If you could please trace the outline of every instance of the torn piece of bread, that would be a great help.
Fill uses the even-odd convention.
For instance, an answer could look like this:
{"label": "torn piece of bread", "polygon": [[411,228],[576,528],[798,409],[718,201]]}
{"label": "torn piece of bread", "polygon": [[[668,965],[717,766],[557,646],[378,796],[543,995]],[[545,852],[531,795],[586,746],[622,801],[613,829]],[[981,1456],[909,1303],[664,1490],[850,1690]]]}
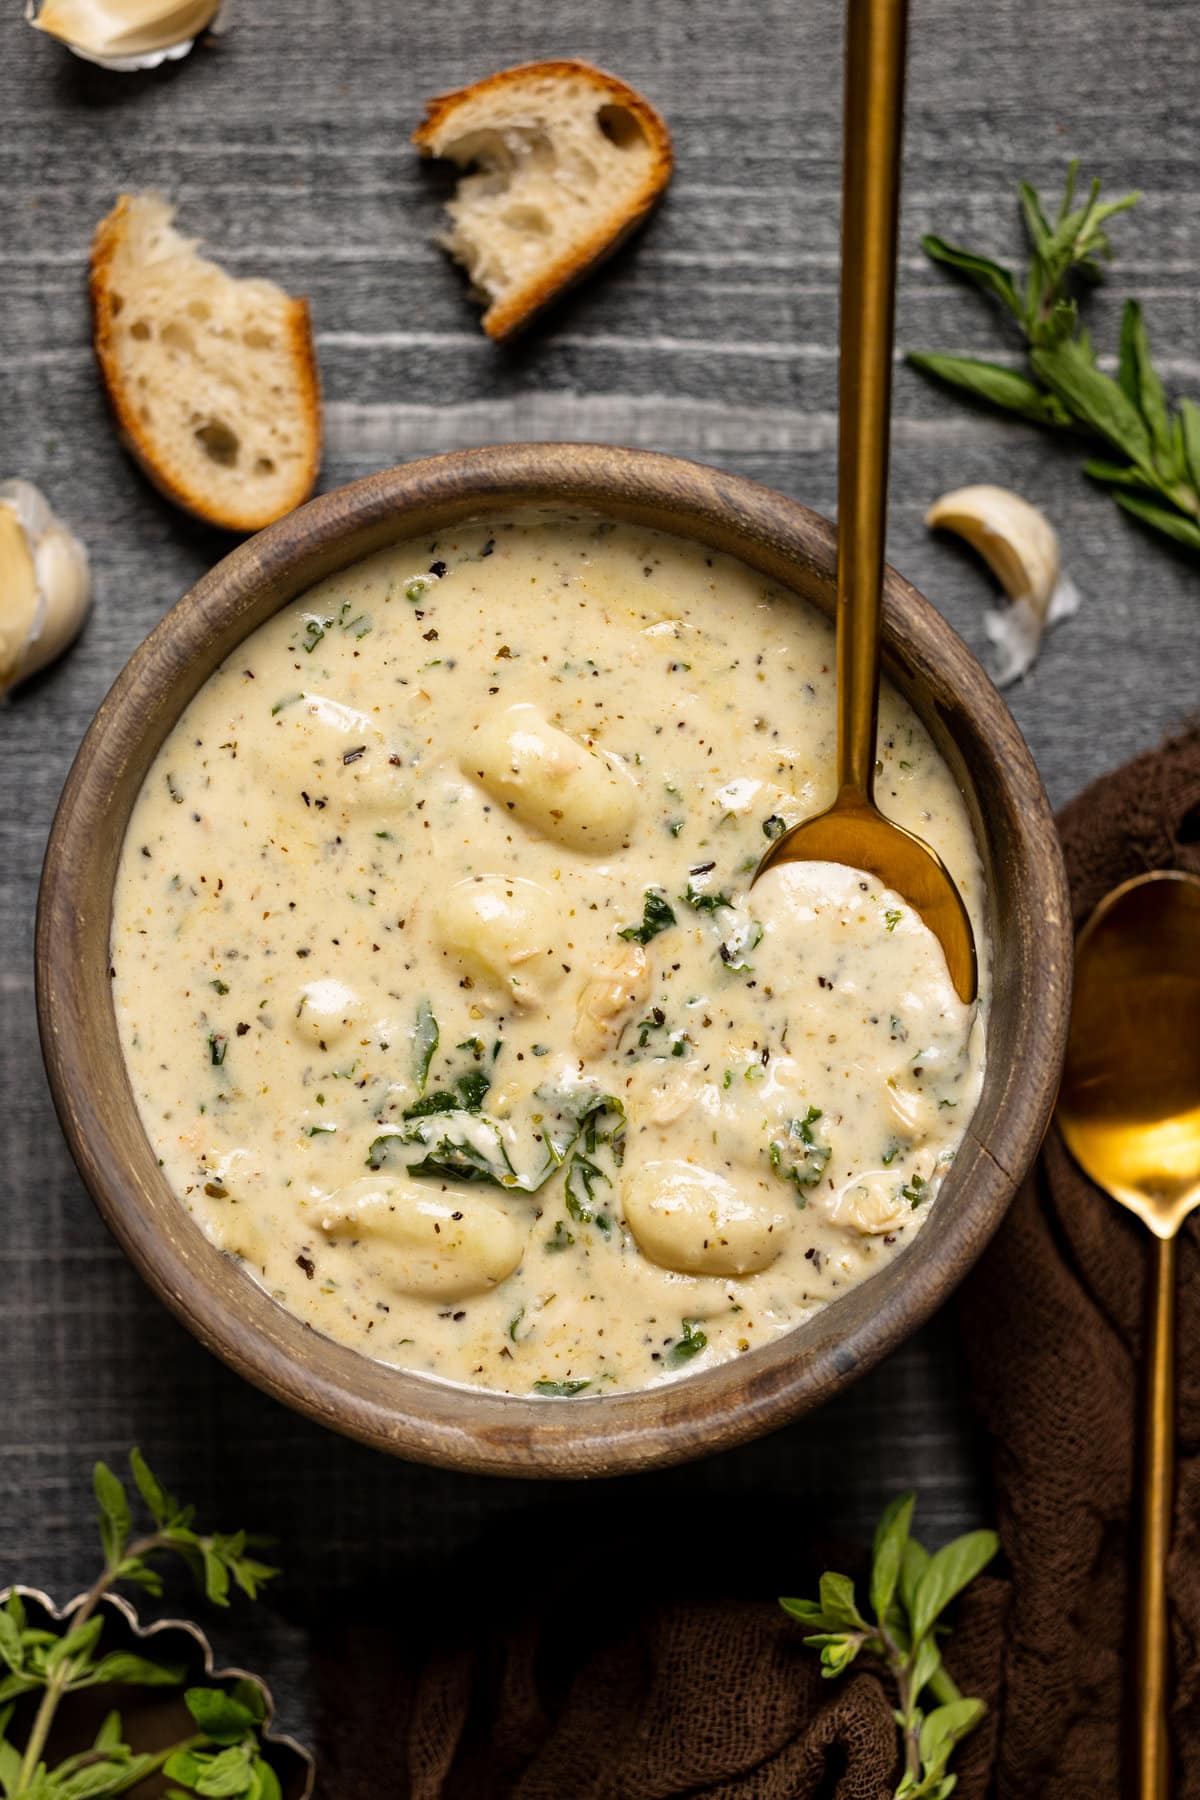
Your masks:
{"label": "torn piece of bread", "polygon": [[236,531],[254,531],[290,511],[308,496],[316,479],[320,452],[320,397],[308,306],[266,279],[237,279],[196,253],[195,240],[184,239],[173,227],[174,208],[159,194],[122,195],[96,231],[92,246],[91,283],[96,353],[121,435],[146,474],[167,497],[208,522]]}
{"label": "torn piece of bread", "polygon": [[490,338],[504,340],[525,327],[536,313],[607,258],[644,219],[665,190],[673,169],[671,138],[662,117],[640,94],[614,77],[580,61],[549,61],[517,66],[427,103],[427,116],[412,138],[422,153],[476,169],[461,180],[447,209],[453,225],[441,242],[467,269],[475,293],[487,304],[482,323]]}

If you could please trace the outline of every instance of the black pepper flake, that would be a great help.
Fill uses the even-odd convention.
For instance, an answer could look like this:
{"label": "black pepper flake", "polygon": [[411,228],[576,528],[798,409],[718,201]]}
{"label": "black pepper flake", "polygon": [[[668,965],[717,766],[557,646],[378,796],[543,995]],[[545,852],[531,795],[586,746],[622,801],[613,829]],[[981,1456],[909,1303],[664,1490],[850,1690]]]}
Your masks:
{"label": "black pepper flake", "polygon": [[495,540],[490,537],[481,550],[480,555],[481,559],[488,557],[493,554],[495,547]]}
{"label": "black pepper flake", "polygon": [[388,761],[391,766],[401,766],[401,757],[397,754],[394,753],[389,755]]}
{"label": "black pepper flake", "polygon": [[296,1263],[304,1272],[307,1278],[311,1281],[315,1275],[315,1264],[312,1259],[300,1253],[296,1258]]}
{"label": "black pepper flake", "polygon": [[342,760],[344,765],[349,765],[360,759],[365,753],[366,745],[361,745],[344,753]]}
{"label": "black pepper flake", "polygon": [[437,578],[443,577],[447,572],[447,565],[443,560],[438,560],[431,563],[428,573]]}
{"label": "black pepper flake", "polygon": [[295,953],[297,957],[303,959],[309,957],[312,950],[308,947],[302,947],[297,949]]}
{"label": "black pepper flake", "polygon": [[432,627],[422,634],[423,640],[428,642],[437,641],[439,634],[436,627]]}
{"label": "black pepper flake", "polygon": [[246,1022],[239,1022],[236,1027],[236,1034],[239,1038],[245,1035],[250,1031],[250,1024]]}

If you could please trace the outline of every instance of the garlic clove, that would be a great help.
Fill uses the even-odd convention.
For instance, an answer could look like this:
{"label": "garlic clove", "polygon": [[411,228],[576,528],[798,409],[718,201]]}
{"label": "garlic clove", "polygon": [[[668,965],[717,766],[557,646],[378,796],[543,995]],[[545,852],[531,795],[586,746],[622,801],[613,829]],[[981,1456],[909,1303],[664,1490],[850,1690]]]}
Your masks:
{"label": "garlic clove", "polygon": [[948,530],[960,536],[983,557],[1013,604],[987,615],[984,628],[998,652],[994,674],[997,685],[1006,686],[1028,671],[1036,657],[1045,628],[1079,609],[1079,594],[1073,583],[1062,573],[1059,540],[1046,515],[1014,492],[994,485],[982,484],[951,491],[936,501],[924,517],[927,527]]}
{"label": "garlic clove", "polygon": [[33,27],[61,41],[78,57],[119,73],[152,68],[187,55],[202,30],[221,31],[222,0],[39,0],[27,0],[25,18]]}
{"label": "garlic clove", "polygon": [[54,660],[76,636],[89,610],[92,595],[87,551],[53,511],[39,490],[26,480],[0,482],[0,695]]}

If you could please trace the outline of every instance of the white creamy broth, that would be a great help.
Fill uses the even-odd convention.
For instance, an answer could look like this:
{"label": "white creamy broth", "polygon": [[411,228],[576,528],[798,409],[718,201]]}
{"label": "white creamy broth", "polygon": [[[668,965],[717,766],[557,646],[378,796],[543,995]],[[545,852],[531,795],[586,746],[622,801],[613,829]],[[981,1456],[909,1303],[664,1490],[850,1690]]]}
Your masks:
{"label": "white creamy broth", "polygon": [[443,1378],[514,1393],[593,1397],[658,1381],[753,1350],[880,1269],[924,1226],[980,1093],[987,972],[981,869],[962,799],[918,718],[890,688],[882,696],[877,797],[888,813],[934,846],[959,881],[982,951],[983,1000],[969,1009],[955,995],[939,946],[904,902],[873,879],[834,865],[791,866],[748,886],[768,839],[828,800],[836,734],[834,633],[814,609],[730,559],[652,531],[585,520],[466,527],[388,551],[324,582],[252,634],[205,684],[164,744],[132,814],[116,886],[112,948],[116,1016],[142,1121],[171,1185],[211,1238],[306,1323],[378,1359]]}

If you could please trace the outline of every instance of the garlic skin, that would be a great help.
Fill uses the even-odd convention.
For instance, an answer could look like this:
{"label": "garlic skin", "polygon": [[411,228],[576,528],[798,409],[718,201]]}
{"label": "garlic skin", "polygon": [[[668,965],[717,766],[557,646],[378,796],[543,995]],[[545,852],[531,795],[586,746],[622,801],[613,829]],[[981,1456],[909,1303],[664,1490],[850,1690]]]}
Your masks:
{"label": "garlic skin", "polygon": [[16,479],[0,483],[0,696],[54,660],[78,634],[91,605],[91,586],[88,556],[83,545],[60,520],[39,490],[27,481]]}
{"label": "garlic skin", "polygon": [[219,32],[224,27],[222,0],[27,0],[25,18],[32,27],[60,40],[78,57],[117,73],[151,69],[186,56],[203,30]]}
{"label": "garlic skin", "polygon": [[984,628],[998,652],[994,674],[997,686],[1008,686],[1026,673],[1036,659],[1044,630],[1078,610],[1081,598],[1073,583],[1062,573],[1059,540],[1046,515],[1014,492],[994,485],[983,484],[956,489],[939,498],[925,515],[926,526],[955,532],[983,557],[1010,599],[1012,606],[987,614]]}

